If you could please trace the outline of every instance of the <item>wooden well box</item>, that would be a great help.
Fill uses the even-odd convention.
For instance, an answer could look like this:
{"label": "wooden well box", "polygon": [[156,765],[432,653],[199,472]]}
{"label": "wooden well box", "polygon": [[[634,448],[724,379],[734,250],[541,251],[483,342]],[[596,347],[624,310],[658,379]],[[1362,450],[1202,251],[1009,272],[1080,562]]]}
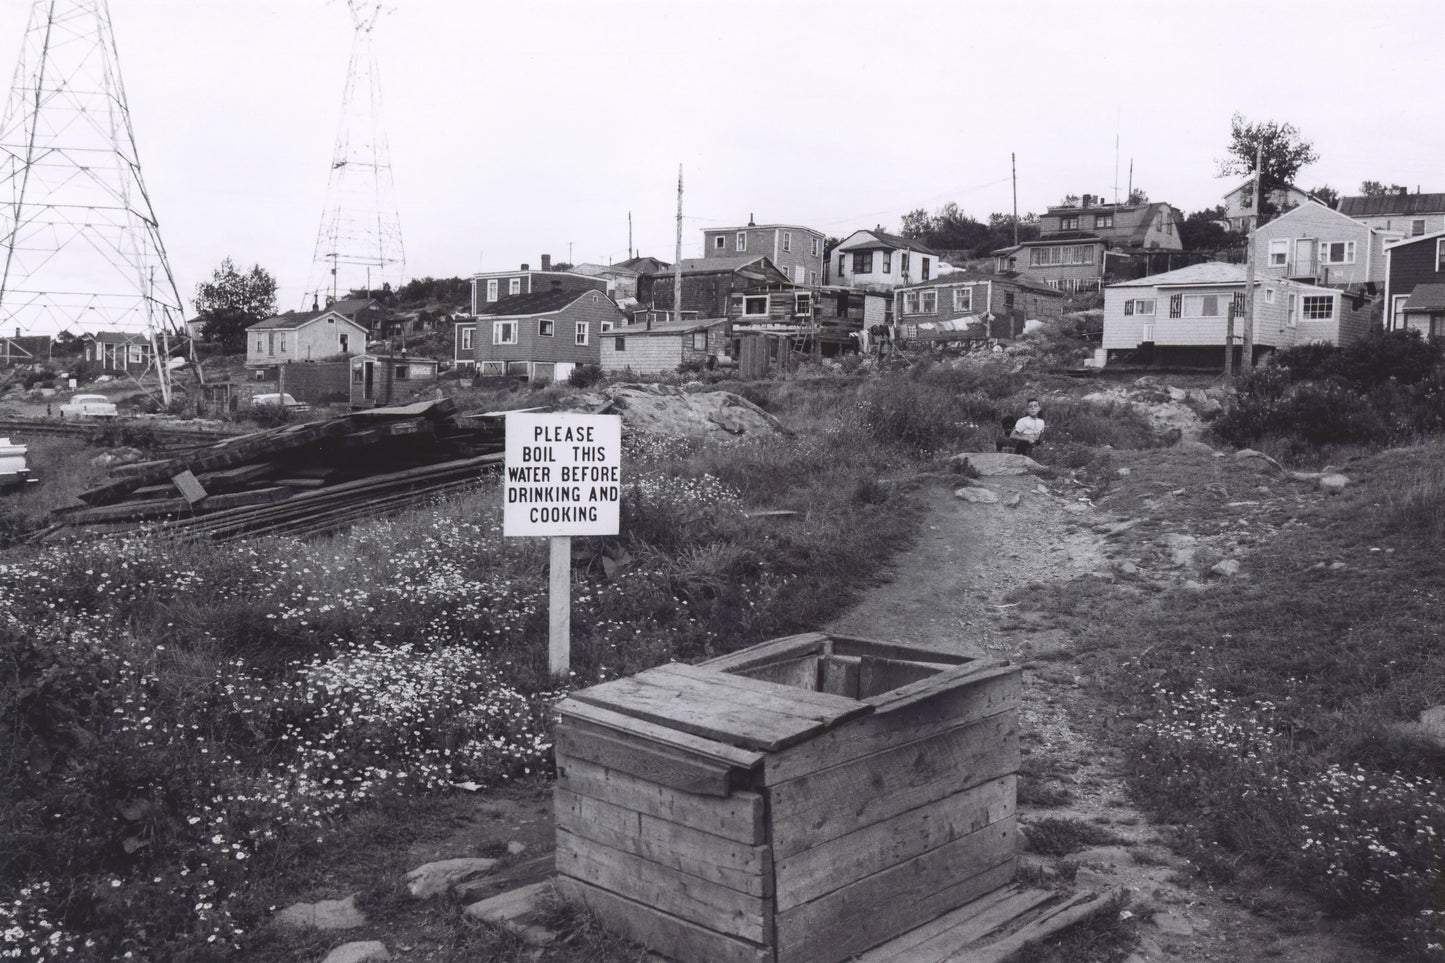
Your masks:
{"label": "wooden well box", "polygon": [[885,643],[812,633],[770,641],[696,666],[670,664],[574,693],[559,705],[556,805],[558,886],[568,899],[589,907],[610,929],[684,963],[834,963],[879,944],[1012,881],[1016,863],[1015,811],[1020,673],[1014,665]]}

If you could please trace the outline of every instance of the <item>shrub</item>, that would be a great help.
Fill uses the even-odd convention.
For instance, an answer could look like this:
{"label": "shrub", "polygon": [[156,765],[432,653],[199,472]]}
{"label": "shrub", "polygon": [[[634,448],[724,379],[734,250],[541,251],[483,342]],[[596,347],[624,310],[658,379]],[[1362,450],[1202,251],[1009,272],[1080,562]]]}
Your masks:
{"label": "shrub", "polygon": [[572,387],[583,389],[589,388],[602,380],[603,373],[600,365],[583,364],[575,366],[569,374],[568,381]]}

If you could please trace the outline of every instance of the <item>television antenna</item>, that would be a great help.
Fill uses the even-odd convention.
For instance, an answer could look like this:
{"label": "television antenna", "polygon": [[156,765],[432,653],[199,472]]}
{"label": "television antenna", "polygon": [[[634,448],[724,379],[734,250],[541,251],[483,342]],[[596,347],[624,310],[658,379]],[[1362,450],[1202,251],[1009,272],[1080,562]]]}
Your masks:
{"label": "television antenna", "polygon": [[346,0],[355,28],[328,188],[303,309],[332,303],[353,289],[368,290],[388,284],[398,288],[403,279],[405,259],[388,147],[383,122],[381,87],[373,43],[374,29],[384,5],[370,0]]}
{"label": "television antenna", "polygon": [[145,185],[122,81],[107,0],[34,0],[0,129],[0,330],[32,335],[107,331],[147,336],[164,401],[170,402],[169,335],[183,331],[184,312]]}

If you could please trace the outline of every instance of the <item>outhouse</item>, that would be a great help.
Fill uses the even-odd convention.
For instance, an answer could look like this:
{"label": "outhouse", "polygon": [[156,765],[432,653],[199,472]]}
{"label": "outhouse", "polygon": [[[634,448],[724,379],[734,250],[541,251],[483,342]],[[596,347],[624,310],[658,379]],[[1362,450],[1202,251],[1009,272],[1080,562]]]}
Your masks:
{"label": "outhouse", "polygon": [[558,886],[568,899],[587,906],[611,929],[684,963],[834,963],[878,945],[1011,882],[1017,864],[1015,811],[1020,670],[1007,663],[869,640],[810,633],[766,642],[695,666],[672,663],[576,692],[558,705],[556,806]]}

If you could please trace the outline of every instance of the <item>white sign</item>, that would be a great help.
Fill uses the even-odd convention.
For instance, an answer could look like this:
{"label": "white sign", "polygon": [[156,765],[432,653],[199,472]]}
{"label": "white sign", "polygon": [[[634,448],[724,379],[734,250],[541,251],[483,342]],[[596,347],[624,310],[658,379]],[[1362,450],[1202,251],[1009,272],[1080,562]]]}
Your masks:
{"label": "white sign", "polygon": [[512,413],[506,415],[504,485],[504,536],[561,536],[614,535],[619,533],[621,478],[621,416],[566,413]]}

